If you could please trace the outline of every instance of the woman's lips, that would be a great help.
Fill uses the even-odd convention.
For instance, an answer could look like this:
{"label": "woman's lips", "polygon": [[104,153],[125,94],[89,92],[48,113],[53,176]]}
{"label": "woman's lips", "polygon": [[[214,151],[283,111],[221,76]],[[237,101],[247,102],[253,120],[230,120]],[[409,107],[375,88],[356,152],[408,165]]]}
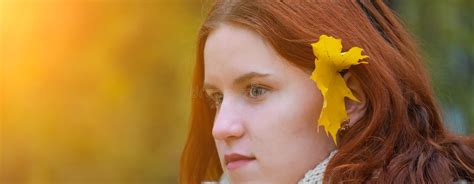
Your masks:
{"label": "woman's lips", "polygon": [[229,170],[233,170],[249,163],[255,160],[255,157],[252,157],[234,153],[230,154],[228,154],[224,155],[224,157],[227,169]]}

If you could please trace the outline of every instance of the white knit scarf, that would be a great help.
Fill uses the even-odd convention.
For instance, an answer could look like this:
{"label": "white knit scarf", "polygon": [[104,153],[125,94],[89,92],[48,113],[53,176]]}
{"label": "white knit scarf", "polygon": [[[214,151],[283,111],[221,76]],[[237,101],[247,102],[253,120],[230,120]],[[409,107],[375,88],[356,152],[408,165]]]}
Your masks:
{"label": "white knit scarf", "polygon": [[[333,150],[327,158],[322,161],[312,169],[306,172],[305,176],[300,180],[299,180],[298,184],[322,184],[323,182],[323,176],[328,163],[337,152],[337,150]],[[229,184],[231,183],[229,178],[225,172],[221,177],[219,181],[220,182],[202,182],[202,184]]]}

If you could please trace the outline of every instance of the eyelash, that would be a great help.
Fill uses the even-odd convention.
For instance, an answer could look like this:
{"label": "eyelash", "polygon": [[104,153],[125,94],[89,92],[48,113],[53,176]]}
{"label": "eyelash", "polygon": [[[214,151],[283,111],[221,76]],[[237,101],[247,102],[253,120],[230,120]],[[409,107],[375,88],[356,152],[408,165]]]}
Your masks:
{"label": "eyelash", "polygon": [[[252,100],[259,100],[258,98],[266,94],[269,90],[269,88],[259,84],[251,84],[247,86],[246,87],[244,91],[245,96],[251,99]],[[223,94],[220,92],[214,92],[208,96],[212,102],[214,107],[219,108],[224,98]],[[252,94],[252,92],[257,93],[257,92],[260,94]]]}
{"label": "eyelash", "polygon": [[[246,93],[248,97],[255,99],[262,95],[264,95],[268,90],[269,89],[261,85],[257,84],[251,84],[246,87],[246,89],[245,93]],[[259,89],[263,91],[259,92],[262,93],[257,95],[252,95],[251,93],[255,91],[251,91],[255,89]]]}
{"label": "eyelash", "polygon": [[218,108],[223,100],[223,94],[220,92],[215,92],[209,95],[208,96],[212,104],[212,107]]}

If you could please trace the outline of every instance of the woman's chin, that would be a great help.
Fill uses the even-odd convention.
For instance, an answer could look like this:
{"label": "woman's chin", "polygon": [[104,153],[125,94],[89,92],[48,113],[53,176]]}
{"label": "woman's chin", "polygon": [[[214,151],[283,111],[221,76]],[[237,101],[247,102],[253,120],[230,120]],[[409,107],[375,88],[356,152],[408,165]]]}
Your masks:
{"label": "woman's chin", "polygon": [[250,183],[248,182],[254,183],[253,181],[257,178],[256,175],[258,172],[256,168],[257,166],[257,160],[249,160],[245,161],[238,161],[233,163],[229,163],[226,167],[227,169],[227,173],[229,177],[232,181],[232,183]]}

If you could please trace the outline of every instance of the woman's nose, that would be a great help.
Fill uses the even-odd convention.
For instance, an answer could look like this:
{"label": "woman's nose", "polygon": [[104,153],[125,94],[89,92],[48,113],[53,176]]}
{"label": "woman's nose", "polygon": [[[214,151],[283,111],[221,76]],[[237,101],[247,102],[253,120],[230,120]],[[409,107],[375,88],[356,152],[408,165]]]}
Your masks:
{"label": "woman's nose", "polygon": [[217,112],[214,122],[212,132],[214,138],[218,140],[223,140],[225,141],[241,137],[245,132],[243,124],[243,117],[239,111],[238,107],[235,103],[231,104],[230,100],[224,100],[221,105],[219,110]]}

